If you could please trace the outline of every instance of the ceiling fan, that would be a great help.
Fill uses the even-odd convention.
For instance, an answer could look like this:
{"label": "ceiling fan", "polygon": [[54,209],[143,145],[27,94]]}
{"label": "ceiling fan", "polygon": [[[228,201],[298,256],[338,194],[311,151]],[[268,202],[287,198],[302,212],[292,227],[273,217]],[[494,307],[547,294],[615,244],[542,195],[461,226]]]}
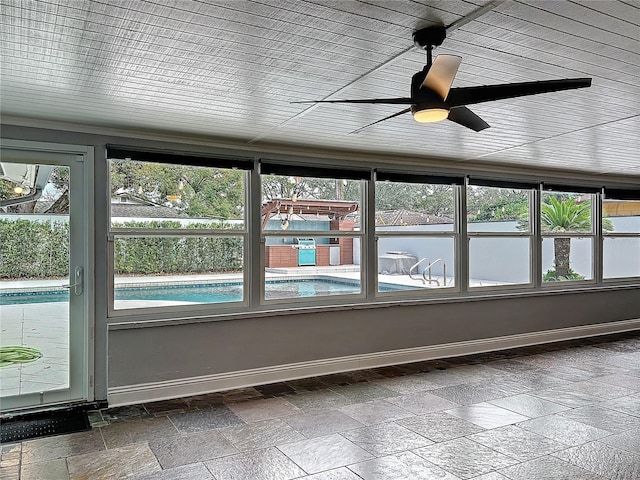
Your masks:
{"label": "ceiling fan", "polygon": [[452,55],[439,55],[432,61],[432,51],[434,47],[441,45],[446,37],[446,26],[432,26],[413,32],[413,38],[415,45],[427,51],[427,63],[423,69],[415,74],[411,81],[411,97],[376,99],[356,99],[334,100],[300,101],[291,103],[353,103],[376,104],[402,104],[410,107],[360,128],[350,133],[357,133],[370,126],[410,112],[416,121],[422,123],[432,123],[447,119],[478,132],[490,126],[485,121],[466,107],[466,105],[485,102],[557,91],[590,87],[592,78],[578,78],[514,83],[468,87],[451,87],[461,62],[461,57]]}

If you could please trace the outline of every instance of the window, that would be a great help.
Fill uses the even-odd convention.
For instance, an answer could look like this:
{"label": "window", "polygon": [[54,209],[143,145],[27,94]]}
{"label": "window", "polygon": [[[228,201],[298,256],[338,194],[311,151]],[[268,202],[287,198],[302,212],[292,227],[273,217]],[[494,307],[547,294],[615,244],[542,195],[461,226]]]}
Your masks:
{"label": "window", "polygon": [[467,225],[469,260],[469,288],[488,287],[497,287],[511,285],[532,285],[532,255],[534,238],[531,223],[532,192],[536,185],[519,184],[478,179],[471,179],[467,188]]}
{"label": "window", "polygon": [[[114,310],[149,307],[241,302],[245,299],[244,254],[247,242],[247,234],[245,213],[247,174],[243,169],[200,165],[204,163],[216,164],[216,159],[140,152],[123,152],[113,148],[109,153],[109,165],[111,204],[110,209],[110,236],[112,243],[114,287],[113,294],[113,306]],[[251,165],[241,163],[242,168]]]}
{"label": "window", "polygon": [[263,298],[267,301],[302,299],[309,301],[340,295],[364,295],[361,269],[363,244],[362,213],[364,179],[369,176],[369,172],[358,172],[297,167],[264,162],[261,166],[262,202],[261,211],[261,231],[264,265]]}
{"label": "window", "polygon": [[456,219],[456,185],[462,184],[462,178],[433,177],[381,171],[376,174],[375,191],[375,237],[377,248],[377,292],[382,293],[387,292],[396,294],[408,290],[428,290],[456,287],[456,246],[459,235],[459,228]]}
{"label": "window", "polygon": [[546,187],[555,191],[542,191],[540,216],[542,236],[542,279],[543,283],[590,280],[594,278],[594,253],[595,235],[593,209],[594,194],[587,189],[581,192],[567,191],[569,187]]}
{"label": "window", "polygon": [[603,251],[603,279],[617,279],[635,277],[640,277],[640,191],[633,192],[614,190],[605,190],[605,196],[602,207]]}
{"label": "window", "polygon": [[480,177],[438,176],[389,165],[362,169],[280,160],[209,157],[108,147],[111,203],[110,210],[109,251],[113,284],[110,294],[110,315],[123,316],[154,308],[171,312],[186,309],[222,314],[295,305],[311,306],[381,300],[387,301],[474,294],[490,290],[547,288],[628,281],[640,279],[640,192],[607,188],[601,202],[599,188],[519,182]]}

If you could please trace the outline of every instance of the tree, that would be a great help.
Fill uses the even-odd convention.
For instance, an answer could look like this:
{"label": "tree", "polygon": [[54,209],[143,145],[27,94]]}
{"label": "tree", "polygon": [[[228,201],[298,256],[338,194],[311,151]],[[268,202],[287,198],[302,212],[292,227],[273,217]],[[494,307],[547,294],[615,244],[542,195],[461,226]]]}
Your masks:
{"label": "tree", "polygon": [[528,229],[529,194],[526,190],[478,186],[472,185],[467,190],[467,200],[468,222],[475,222],[506,221],[518,221],[522,223],[518,228]]}
{"label": "tree", "polygon": [[338,179],[299,177],[274,175],[265,175],[261,176],[263,202],[275,199],[306,199],[339,200],[360,201],[360,186],[358,181],[353,181]]}
{"label": "tree", "polygon": [[[555,196],[549,196],[541,206],[541,223],[543,231],[555,233],[564,232],[590,232],[592,227],[591,218],[591,201],[576,203],[575,197],[569,197],[565,199],[560,199]],[[571,237],[554,237],[554,271],[550,270],[545,276],[545,280],[556,280],[579,279],[580,275],[570,269],[570,259]],[[614,228],[609,219],[603,219],[602,223],[603,229],[609,231]]]}
{"label": "tree", "polygon": [[474,222],[507,221],[519,221],[525,229],[528,228],[529,199],[525,196],[521,196],[521,198],[515,198],[511,199],[507,198],[497,200],[487,204],[480,204],[478,212],[476,215],[468,220]]}
{"label": "tree", "polygon": [[125,161],[115,160],[110,164],[111,194],[126,192],[135,197],[151,203],[166,206],[191,217],[231,219],[240,218],[244,209],[243,172],[238,170],[215,168],[207,168],[182,165],[171,165],[148,162]]}
{"label": "tree", "polygon": [[442,184],[431,184],[392,182],[378,182],[376,185],[376,211],[383,211],[395,210],[401,208],[429,214],[435,216],[453,218],[454,214],[454,195],[452,185]]}

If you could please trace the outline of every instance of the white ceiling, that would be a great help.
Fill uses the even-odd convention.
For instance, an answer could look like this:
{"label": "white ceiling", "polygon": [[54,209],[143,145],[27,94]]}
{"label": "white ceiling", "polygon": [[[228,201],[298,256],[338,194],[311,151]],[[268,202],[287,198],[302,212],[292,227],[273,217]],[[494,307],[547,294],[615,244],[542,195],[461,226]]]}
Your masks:
{"label": "white ceiling", "polygon": [[[3,0],[1,8],[1,112],[5,122],[16,118],[63,121],[86,125],[155,130],[223,138],[255,148],[277,144],[356,152],[425,157],[488,164],[567,169],[582,172],[640,176],[640,2],[636,0],[525,1],[487,2],[483,0],[309,0],[216,1],[166,0]],[[453,87],[577,77],[593,77],[593,87],[470,106],[492,126],[479,134],[448,121],[427,125],[416,124],[408,113],[354,134],[349,132],[404,108],[396,105],[302,105],[289,102],[299,100],[409,96],[410,78],[425,64],[425,52],[412,46],[412,31],[433,24],[452,25],[444,44],[434,52],[459,55],[464,58]],[[469,16],[489,2],[493,6],[473,21]]]}

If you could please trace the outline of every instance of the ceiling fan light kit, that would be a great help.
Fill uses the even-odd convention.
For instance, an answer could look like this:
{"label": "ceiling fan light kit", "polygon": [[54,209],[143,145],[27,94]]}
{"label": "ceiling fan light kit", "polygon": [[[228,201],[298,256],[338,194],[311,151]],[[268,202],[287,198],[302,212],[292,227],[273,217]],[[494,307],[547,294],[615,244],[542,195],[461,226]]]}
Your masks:
{"label": "ceiling fan light kit", "polygon": [[376,99],[358,99],[301,101],[292,103],[353,103],[376,104],[402,104],[410,107],[359,128],[351,133],[357,133],[371,126],[407,113],[411,112],[415,121],[421,123],[435,123],[446,119],[477,132],[487,129],[490,125],[465,106],[467,105],[564,90],[590,87],[592,78],[579,78],[515,83],[456,88],[451,87],[462,59],[458,56],[450,55],[438,55],[433,61],[432,50],[443,42],[446,37],[446,26],[431,26],[413,32],[414,45],[427,51],[427,63],[422,70],[413,75],[411,83],[411,97]]}
{"label": "ceiling fan light kit", "polygon": [[427,105],[417,104],[419,105],[412,105],[411,110],[413,116],[415,121],[421,123],[433,123],[441,121],[447,119],[449,115],[449,109],[443,108],[432,107]]}

